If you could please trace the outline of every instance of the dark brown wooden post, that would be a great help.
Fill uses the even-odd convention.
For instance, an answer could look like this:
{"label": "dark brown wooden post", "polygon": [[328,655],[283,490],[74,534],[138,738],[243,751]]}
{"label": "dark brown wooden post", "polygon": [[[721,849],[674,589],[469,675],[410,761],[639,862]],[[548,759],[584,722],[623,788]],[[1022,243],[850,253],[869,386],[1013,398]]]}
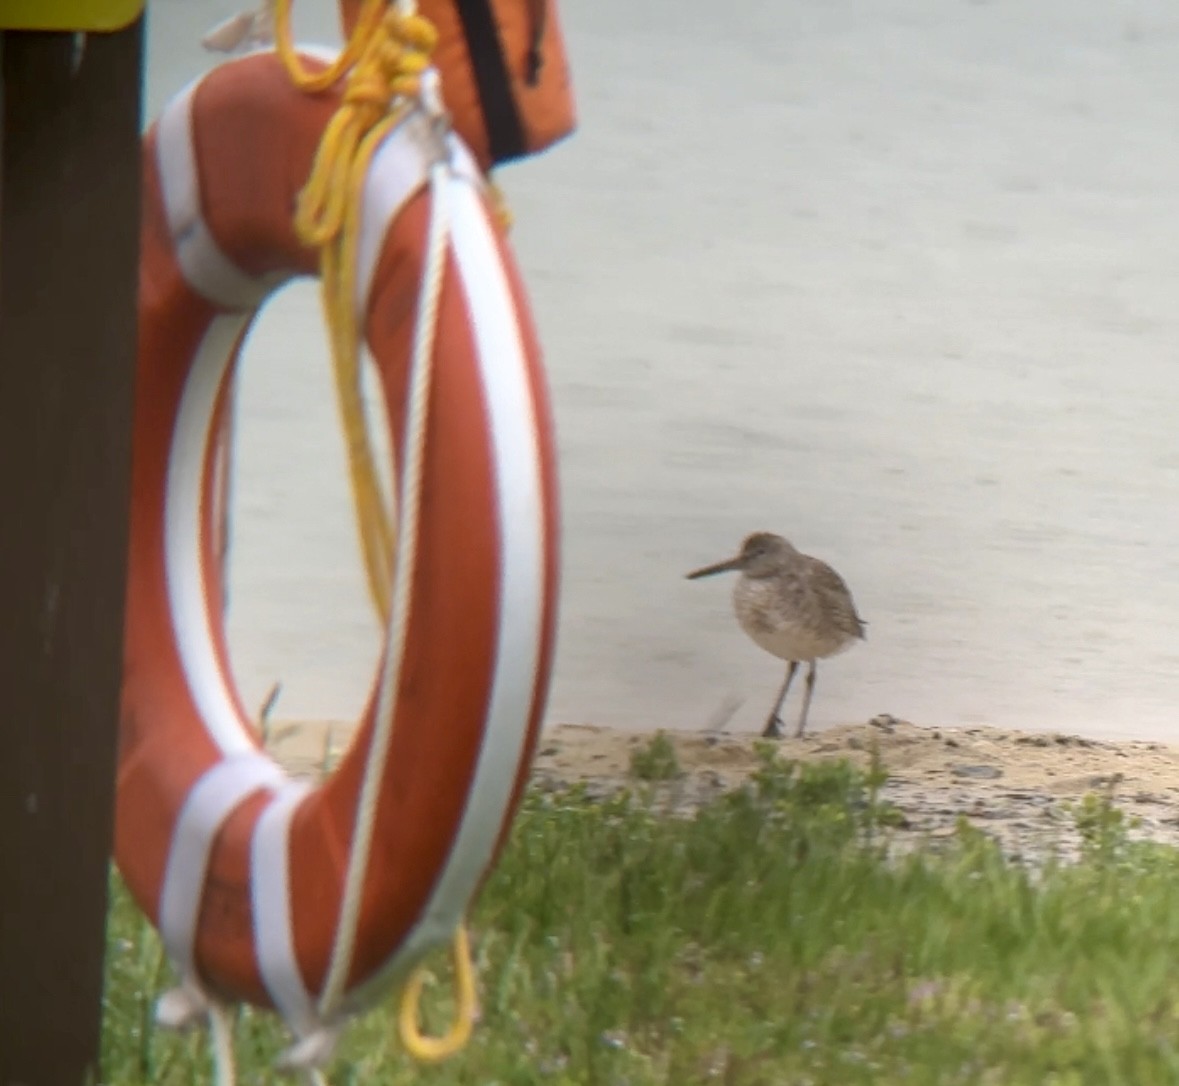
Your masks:
{"label": "dark brown wooden post", "polygon": [[108,862],[111,847],[128,518],[133,375],[135,366],[142,19],[121,32],[87,35],[8,31],[0,35],[2,82],[0,142],[0,1007],[0,1086],[80,1086],[97,1074]]}

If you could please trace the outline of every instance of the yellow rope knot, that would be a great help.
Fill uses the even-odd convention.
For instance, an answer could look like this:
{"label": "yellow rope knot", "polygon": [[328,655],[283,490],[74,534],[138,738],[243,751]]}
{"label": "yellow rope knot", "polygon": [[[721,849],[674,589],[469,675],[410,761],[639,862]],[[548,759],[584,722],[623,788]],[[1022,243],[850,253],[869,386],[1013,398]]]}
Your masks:
{"label": "yellow rope knot", "polygon": [[396,9],[389,9],[368,46],[362,53],[351,75],[344,96],[344,103],[370,102],[385,112],[395,97],[415,97],[419,90],[418,76],[429,66],[430,57],[437,43],[437,33],[432,24],[420,16],[400,14]]}
{"label": "yellow rope knot", "polygon": [[[349,180],[362,182],[374,149],[413,105],[420,91],[420,76],[428,67],[438,37],[433,25],[419,15],[405,15],[391,7],[373,28],[346,80],[342,101],[321,138],[309,179],[298,199],[294,228],[304,244],[321,248],[339,239],[344,229],[344,204],[356,194]],[[296,82],[304,75],[292,50]],[[310,77],[317,88],[322,81],[322,75]]]}

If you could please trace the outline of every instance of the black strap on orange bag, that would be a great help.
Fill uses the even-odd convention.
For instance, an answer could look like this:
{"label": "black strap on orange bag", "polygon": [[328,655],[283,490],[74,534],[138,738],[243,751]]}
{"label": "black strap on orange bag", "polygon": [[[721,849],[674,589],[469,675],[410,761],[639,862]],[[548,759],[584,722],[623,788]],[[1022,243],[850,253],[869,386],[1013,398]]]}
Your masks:
{"label": "black strap on orange bag", "polygon": [[[526,152],[523,129],[512,88],[512,81],[492,9],[492,0],[456,0],[456,8],[460,17],[481,104],[493,164],[520,157]],[[529,58],[529,66],[539,72],[539,55]]]}

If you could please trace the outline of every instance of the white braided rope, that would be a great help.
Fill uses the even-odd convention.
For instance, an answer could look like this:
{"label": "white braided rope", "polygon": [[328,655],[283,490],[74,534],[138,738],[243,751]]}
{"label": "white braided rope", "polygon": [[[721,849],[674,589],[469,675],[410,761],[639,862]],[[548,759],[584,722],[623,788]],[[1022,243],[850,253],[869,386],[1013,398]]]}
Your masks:
{"label": "white braided rope", "polygon": [[215,1080],[218,1086],[234,1086],[236,1076],[233,1041],[233,1026],[228,1009],[215,1000],[210,1000],[206,1011],[208,1021],[210,1045],[213,1058]]}
{"label": "white braided rope", "polygon": [[447,193],[448,163],[442,160],[431,167],[429,182],[431,202],[423,286],[419,294],[411,362],[399,505],[401,512],[393,575],[391,614],[374,715],[374,726],[359,797],[342,902],[329,968],[318,1004],[319,1015],[326,1020],[338,1009],[352,964],[363,888],[368,866],[380,786],[386,766],[399,693],[417,551],[419,519],[434,343],[448,237]]}

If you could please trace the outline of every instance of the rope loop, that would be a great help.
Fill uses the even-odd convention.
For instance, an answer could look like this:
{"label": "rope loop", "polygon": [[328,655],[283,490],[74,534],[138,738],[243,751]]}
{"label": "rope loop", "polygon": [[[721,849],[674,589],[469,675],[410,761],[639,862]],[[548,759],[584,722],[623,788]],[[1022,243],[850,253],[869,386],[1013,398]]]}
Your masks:
{"label": "rope loop", "polygon": [[457,1003],[454,1019],[446,1034],[436,1037],[424,1035],[419,1028],[419,1004],[426,973],[424,968],[419,966],[410,977],[403,991],[398,1021],[401,1040],[408,1052],[421,1062],[438,1062],[448,1058],[463,1048],[470,1039],[476,1015],[476,995],[473,966],[470,955],[469,939],[465,926],[460,926],[455,934],[452,946],[453,967],[455,972]]}

